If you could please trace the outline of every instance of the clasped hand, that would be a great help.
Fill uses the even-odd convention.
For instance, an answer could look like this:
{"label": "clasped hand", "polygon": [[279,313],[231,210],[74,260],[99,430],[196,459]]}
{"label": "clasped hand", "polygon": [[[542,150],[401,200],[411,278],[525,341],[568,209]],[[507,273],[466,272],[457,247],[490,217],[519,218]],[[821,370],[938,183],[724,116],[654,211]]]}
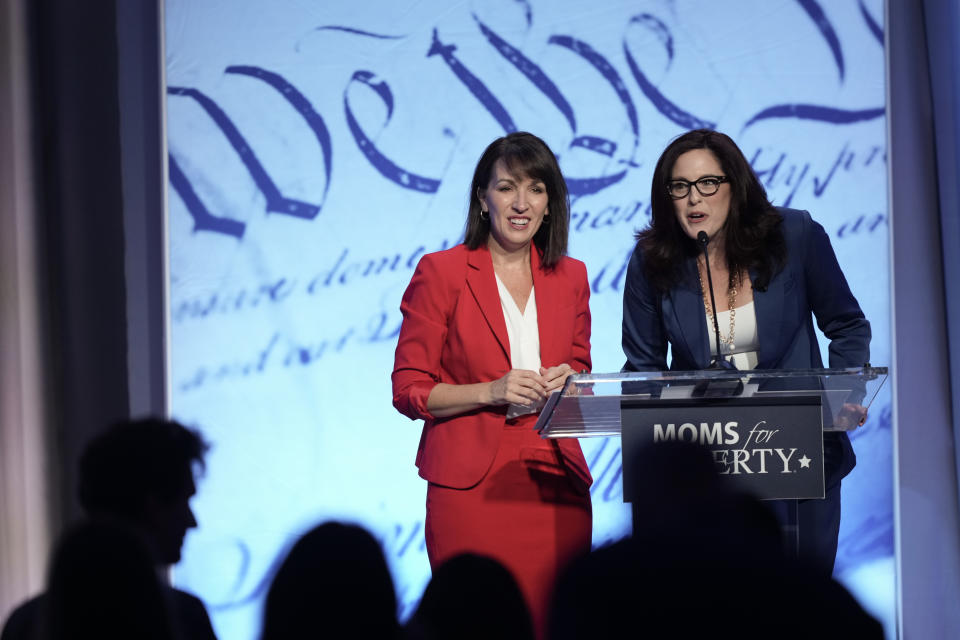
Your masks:
{"label": "clasped hand", "polygon": [[499,379],[492,382],[490,388],[490,404],[497,405],[509,404],[532,405],[541,401],[554,390],[562,388],[568,376],[575,372],[566,362],[562,364],[547,368],[541,367],[538,373],[530,370],[512,369]]}

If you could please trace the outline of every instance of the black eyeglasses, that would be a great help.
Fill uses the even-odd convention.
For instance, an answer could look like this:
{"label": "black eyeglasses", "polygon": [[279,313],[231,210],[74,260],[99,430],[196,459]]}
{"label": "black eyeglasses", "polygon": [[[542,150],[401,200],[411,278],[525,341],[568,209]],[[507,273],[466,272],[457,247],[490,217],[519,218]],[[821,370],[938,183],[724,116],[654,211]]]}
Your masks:
{"label": "black eyeglasses", "polygon": [[714,195],[718,191],[721,184],[728,181],[727,177],[723,176],[705,176],[693,182],[680,179],[672,180],[667,183],[667,191],[672,198],[679,199],[687,197],[690,191],[691,186],[695,186],[700,195],[707,197]]}

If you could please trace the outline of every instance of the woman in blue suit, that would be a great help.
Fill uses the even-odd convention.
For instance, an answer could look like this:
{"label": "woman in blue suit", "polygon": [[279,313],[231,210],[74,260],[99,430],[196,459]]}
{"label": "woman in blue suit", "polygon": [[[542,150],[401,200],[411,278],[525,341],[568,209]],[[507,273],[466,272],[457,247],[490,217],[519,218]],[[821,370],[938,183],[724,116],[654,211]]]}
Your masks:
{"label": "woman in blue suit", "polygon": [[[627,370],[666,369],[667,347],[671,348],[671,370],[706,369],[717,354],[705,257],[697,242],[698,234],[705,231],[720,335],[721,358],[740,369],[802,369],[823,367],[812,319],[829,340],[829,367],[860,367],[869,361],[870,326],[849,288],[824,229],[804,211],[773,207],[742,152],[728,136],[711,130],[695,130],[678,137],[663,152],[654,170],[651,199],[652,215],[650,226],[637,234],[637,246],[629,264],[624,295],[623,342]],[[831,432],[824,435],[826,499],[799,502],[800,554],[825,573],[832,573],[839,533],[841,480],[855,466],[855,456],[846,432]]]}

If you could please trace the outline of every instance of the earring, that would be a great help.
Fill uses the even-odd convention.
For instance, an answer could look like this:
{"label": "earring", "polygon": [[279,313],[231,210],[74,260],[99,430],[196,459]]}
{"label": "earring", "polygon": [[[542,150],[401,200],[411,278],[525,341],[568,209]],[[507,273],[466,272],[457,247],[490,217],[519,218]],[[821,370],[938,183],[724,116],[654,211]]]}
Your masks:
{"label": "earring", "polygon": [[545,225],[550,223],[550,218],[549,214],[545,214],[542,220],[542,224],[544,224]]}
{"label": "earring", "polygon": [[480,219],[483,221],[488,221],[489,219],[489,213],[486,211],[481,209],[479,215]]}

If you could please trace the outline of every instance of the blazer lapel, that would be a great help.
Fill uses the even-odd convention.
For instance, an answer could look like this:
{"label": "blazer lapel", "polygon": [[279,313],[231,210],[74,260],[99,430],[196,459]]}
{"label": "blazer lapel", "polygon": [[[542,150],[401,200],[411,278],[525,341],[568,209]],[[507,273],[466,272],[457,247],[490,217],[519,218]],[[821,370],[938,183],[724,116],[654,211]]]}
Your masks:
{"label": "blazer lapel", "polygon": [[[688,355],[682,360],[691,360],[698,369],[705,369],[710,363],[710,349],[706,323],[706,312],[700,288],[690,286],[696,281],[696,260],[687,260],[684,267],[682,281],[669,291],[668,297],[672,303],[673,319]],[[674,349],[682,345],[673,345]],[[677,354],[672,359],[677,360]]]}
{"label": "blazer lapel", "polygon": [[[753,296],[759,344],[757,369],[764,369],[773,368],[777,363],[773,361],[781,351],[780,340],[781,318],[785,300],[785,280],[782,272],[771,279],[766,291],[761,292],[754,289]],[[756,275],[751,273],[751,281]]]}
{"label": "blazer lapel", "polygon": [[477,303],[489,327],[499,343],[508,363],[511,361],[509,340],[491,258],[489,251],[486,247],[481,247],[468,253],[467,284]]}

